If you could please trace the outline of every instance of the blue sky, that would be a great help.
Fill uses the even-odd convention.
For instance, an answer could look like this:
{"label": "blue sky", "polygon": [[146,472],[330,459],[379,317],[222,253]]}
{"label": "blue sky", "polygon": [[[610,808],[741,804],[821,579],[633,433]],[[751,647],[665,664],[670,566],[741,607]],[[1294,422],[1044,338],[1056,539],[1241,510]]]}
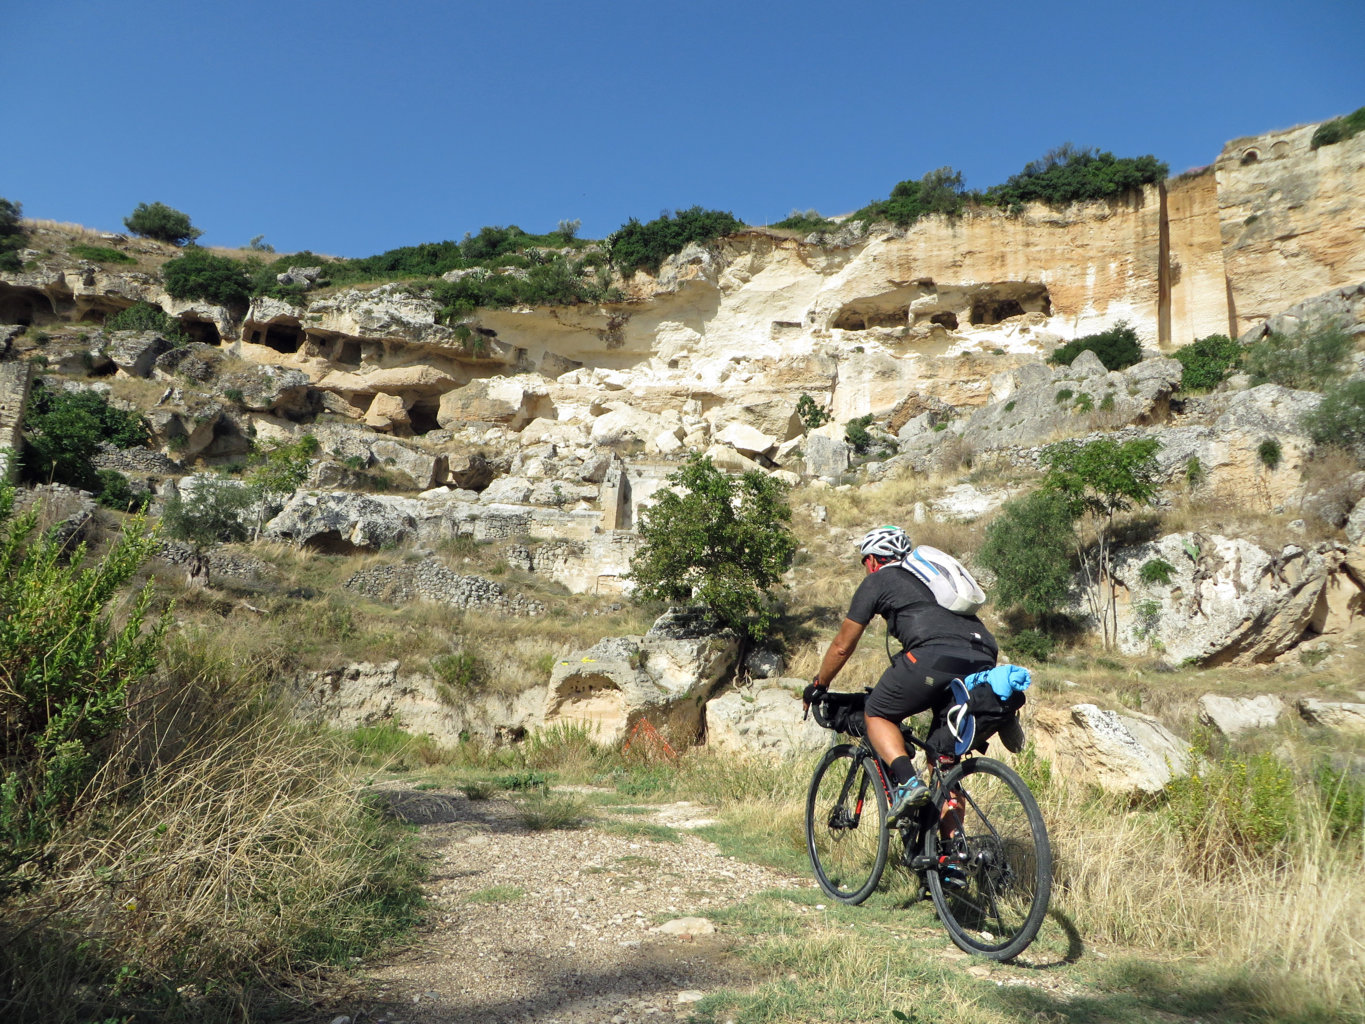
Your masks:
{"label": "blue sky", "polygon": [[950,164],[976,189],[996,184],[1061,142],[1165,159],[1174,173],[1211,162],[1228,139],[1336,116],[1365,105],[1365,5],[1355,0],[1105,3],[1039,2],[715,2],[497,2],[250,0],[205,5],[157,0],[9,0],[2,13],[0,196],[23,202],[25,214],[116,231],[138,202],[162,201],[189,214],[208,245],[242,245],[259,234],[278,248],[358,257],[417,242],[456,239],[489,223],[547,232],[561,219],[581,219],[584,237],[603,237],[628,219],[698,204],[764,224],[799,208],[842,214],[888,194],[895,182]]}

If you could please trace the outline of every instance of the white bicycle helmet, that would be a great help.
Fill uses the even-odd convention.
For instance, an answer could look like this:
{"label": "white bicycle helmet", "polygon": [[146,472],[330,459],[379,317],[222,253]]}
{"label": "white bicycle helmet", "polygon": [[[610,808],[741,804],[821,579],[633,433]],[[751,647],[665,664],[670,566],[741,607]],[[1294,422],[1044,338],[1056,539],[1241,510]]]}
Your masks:
{"label": "white bicycle helmet", "polygon": [[864,536],[859,544],[860,558],[864,558],[869,555],[892,560],[902,559],[912,550],[913,544],[904,530],[897,526],[885,525],[871,530]]}

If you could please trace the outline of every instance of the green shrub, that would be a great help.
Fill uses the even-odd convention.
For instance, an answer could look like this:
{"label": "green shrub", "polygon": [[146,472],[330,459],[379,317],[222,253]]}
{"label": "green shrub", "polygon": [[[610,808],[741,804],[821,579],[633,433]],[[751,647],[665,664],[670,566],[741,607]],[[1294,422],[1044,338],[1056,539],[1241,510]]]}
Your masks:
{"label": "green shrub", "polygon": [[1277,852],[1293,836],[1298,824],[1298,801],[1291,769],[1271,753],[1258,753],[1242,759],[1229,753],[1220,757],[1208,756],[1193,763],[1188,776],[1173,778],[1167,787],[1167,809],[1194,863],[1214,872],[1233,863],[1240,855],[1263,856]]}
{"label": "green shrub", "polygon": [[118,311],[106,318],[104,325],[105,331],[153,331],[177,346],[187,344],[189,339],[181,323],[178,319],[167,314],[158,306],[144,301],[138,301],[134,305]]}
{"label": "green shrub", "polygon": [[1013,633],[1006,638],[1004,646],[1014,660],[1024,659],[1042,663],[1047,661],[1055,650],[1056,642],[1054,638],[1042,630],[1030,628]]}
{"label": "green shrub", "polygon": [[72,256],[92,262],[107,264],[131,264],[136,263],[136,259],[128,254],[116,249],[82,244],[70,246],[69,252]]}
{"label": "green shrub", "polygon": [[1319,405],[1304,417],[1304,427],[1316,443],[1358,448],[1365,445],[1365,379],[1357,378],[1328,386]]}
{"label": "green shrub", "polygon": [[865,454],[871,447],[874,440],[868,428],[875,418],[870,414],[848,420],[845,426],[845,439],[857,454]]}
{"label": "green shrub", "polygon": [[1322,124],[1315,131],[1310,142],[1311,148],[1315,150],[1322,146],[1329,145],[1351,138],[1365,130],[1365,106],[1347,115]]}
{"label": "green shrub", "polygon": [[796,407],[796,412],[804,427],[808,431],[816,428],[830,421],[832,415],[816,403],[809,394],[803,392],[798,400]]}
{"label": "green shrub", "polygon": [[1112,153],[1074,147],[1068,143],[1048,153],[1040,160],[1032,162],[1002,185],[993,186],[981,197],[983,201],[1018,211],[1027,203],[1037,201],[1057,208],[1076,201],[1111,199],[1149,184],[1164,180],[1169,171],[1169,166],[1150,155],[1133,158],[1117,158]]}
{"label": "green shrub", "polygon": [[1169,586],[1176,568],[1162,558],[1158,557],[1149,560],[1142,565],[1139,570],[1139,577],[1144,584]]}
{"label": "green shrub", "polygon": [[1062,495],[1036,490],[1025,497],[1006,502],[986,530],[985,540],[975,559],[997,576],[993,597],[1001,609],[1016,609],[1032,617],[1042,618],[1053,614],[1066,605],[1072,580],[1072,550],[1074,543],[1074,517]]}
{"label": "green shrub", "polygon": [[150,503],[150,494],[146,491],[134,491],[128,479],[121,473],[112,469],[102,468],[97,471],[99,483],[97,499],[100,504],[121,512],[141,512]]}
{"label": "green shrub", "polygon": [[681,251],[690,243],[708,244],[718,238],[741,230],[745,225],[728,212],[706,210],[698,205],[684,210],[678,210],[643,224],[633,217],[607,239],[607,246],[613,263],[623,275],[628,276],[642,268],[655,275],[665,259]]}
{"label": "green shrub", "polygon": [[1094,352],[1107,370],[1116,371],[1135,364],[1142,359],[1141,347],[1134,329],[1125,321],[1119,321],[1111,329],[1077,338],[1054,350],[1048,361],[1060,365],[1070,365],[1081,352],[1088,350]]}
{"label": "green shrub", "polygon": [[473,652],[459,651],[430,659],[430,667],[438,682],[438,693],[446,703],[458,706],[468,694],[478,688],[484,676],[484,671],[481,661]]}
{"label": "green shrub", "polygon": [[628,578],[634,582],[636,599],[694,604],[706,608],[724,624],[758,638],[765,634],[773,618],[767,595],[790,566],[798,544],[790,530],[791,512],[784,485],[756,469],[737,477],[728,476],[704,456],[693,455],[681,469],[667,478],[670,487],[659,492],[656,501],[642,513],[639,528],[642,544],[632,559]]}
{"label": "green shrub", "polygon": [[1339,377],[1341,364],[1354,347],[1354,338],[1336,322],[1304,324],[1287,334],[1272,333],[1248,346],[1243,357],[1244,366],[1254,384],[1275,383],[1291,388],[1320,390]]}
{"label": "green shrub", "polygon": [[1076,396],[1076,410],[1080,412],[1091,412],[1094,408],[1094,401],[1092,396],[1085,392],[1082,392]]}
{"label": "green shrub", "polygon": [[201,236],[202,231],[193,227],[189,216],[160,202],[140,203],[130,215],[124,219],[125,227],[134,234],[179,246],[185,245]]}
{"label": "green shrub", "polygon": [[1182,365],[1181,390],[1190,393],[1210,391],[1223,382],[1236,366],[1243,353],[1243,346],[1224,335],[1217,334],[1207,336],[1177,350],[1173,355]]}
{"label": "green shrub", "polygon": [[1358,845],[1365,826],[1365,780],[1346,771],[1339,770],[1328,761],[1324,760],[1316,765],[1313,771],[1312,780],[1319,802],[1326,812],[1328,828],[1333,839],[1342,842],[1350,841]]}
{"label": "green shrub", "polygon": [[1263,466],[1272,471],[1278,468],[1282,460],[1282,445],[1277,439],[1269,438],[1261,441],[1257,450],[1258,459]]}
{"label": "green shrub", "polygon": [[1184,474],[1187,484],[1192,488],[1201,486],[1207,478],[1207,472],[1198,456],[1190,456],[1186,461],[1184,468]]}
{"label": "green shrub", "polygon": [[850,220],[865,223],[888,221],[902,227],[909,226],[923,216],[938,213],[952,217],[960,214],[966,201],[962,173],[946,166],[929,172],[919,179],[901,181],[893,188],[889,199],[876,201],[850,215]]}
{"label": "green shrub", "polygon": [[24,246],[24,234],[21,224],[22,204],[0,197],[0,271],[16,272],[22,269],[22,263],[17,252]]}
{"label": "green shrub", "polygon": [[116,624],[109,610],[157,545],[135,518],[111,549],[94,564],[87,563],[83,546],[73,554],[61,540],[37,532],[38,509],[13,517],[13,489],[0,488],[0,677],[6,681],[0,692],[0,896],[35,883],[43,867],[33,861],[39,848],[57,831],[85,785],[99,769],[107,752],[106,740],[125,722],[127,689],[152,671],[168,618],[148,625],[153,587],[144,585]]}
{"label": "green shrub", "polygon": [[793,210],[788,217],[771,225],[772,228],[795,231],[807,234],[817,232],[826,232],[836,230],[838,225],[834,222],[825,218],[812,208],[805,211]]}
{"label": "green shrub", "polygon": [[605,298],[593,282],[586,283],[580,279],[570,261],[562,256],[556,256],[547,262],[531,266],[524,277],[516,274],[477,273],[466,275],[454,281],[440,281],[432,285],[430,297],[441,306],[436,317],[442,322],[451,323],[472,314],[477,308],[505,308],[519,305],[538,306],[554,305],[569,306]]}
{"label": "green shrub", "polygon": [[1075,393],[1073,389],[1069,388],[1063,388],[1058,390],[1054,396],[1054,404],[1060,405],[1068,402],[1074,397]]}
{"label": "green shrub", "polygon": [[92,390],[50,390],[40,380],[33,387],[25,420],[25,448],[22,459],[24,474],[28,480],[41,483],[55,481],[97,493],[101,492],[101,482],[93,461],[102,443],[107,442],[119,448],[139,447],[149,440],[146,426],[137,414],[110,407],[104,396]]}
{"label": "green shrub", "polygon": [[241,262],[194,247],[183,255],[163,265],[161,272],[168,293],[173,297],[184,300],[201,299],[219,305],[233,307],[245,307],[251,299],[253,282],[246,266]]}

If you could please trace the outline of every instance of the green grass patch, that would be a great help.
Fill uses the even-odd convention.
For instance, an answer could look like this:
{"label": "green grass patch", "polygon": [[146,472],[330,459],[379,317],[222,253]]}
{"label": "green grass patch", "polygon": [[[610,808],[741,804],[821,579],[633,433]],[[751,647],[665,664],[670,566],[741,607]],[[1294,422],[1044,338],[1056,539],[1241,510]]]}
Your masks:
{"label": "green grass patch", "polygon": [[107,247],[94,246],[85,244],[77,244],[70,247],[69,254],[80,259],[103,264],[132,264],[137,262],[135,258],[119,250]]}
{"label": "green grass patch", "polygon": [[464,902],[476,904],[501,903],[509,903],[523,898],[526,894],[523,888],[512,885],[501,884],[470,892],[464,898]]}

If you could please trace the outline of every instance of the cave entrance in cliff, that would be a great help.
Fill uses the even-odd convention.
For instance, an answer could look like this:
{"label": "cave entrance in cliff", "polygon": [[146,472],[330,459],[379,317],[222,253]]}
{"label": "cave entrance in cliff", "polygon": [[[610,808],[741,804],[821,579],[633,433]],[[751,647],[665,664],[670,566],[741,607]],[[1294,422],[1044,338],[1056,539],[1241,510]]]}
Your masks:
{"label": "cave entrance in cliff", "polygon": [[360,342],[355,339],[344,339],[338,339],[334,344],[333,353],[331,357],[334,362],[359,367],[362,361],[362,354]]}
{"label": "cave entrance in cliff", "polygon": [[970,314],[970,324],[978,326],[987,326],[997,324],[1011,317],[1023,315],[1025,311],[1018,299],[987,299],[973,303]]}
{"label": "cave entrance in cliff", "polygon": [[0,323],[28,326],[38,322],[49,322],[56,317],[55,309],[49,297],[39,290],[4,285],[0,285]]}
{"label": "cave entrance in cliff", "polygon": [[411,429],[418,436],[441,428],[437,418],[439,407],[439,397],[434,398],[418,398],[408,410]]}
{"label": "cave entrance in cliff", "polygon": [[195,318],[186,318],[181,321],[183,329],[192,342],[215,346],[221,346],[222,338],[217,326],[212,322]]}
{"label": "cave entrance in cliff", "polygon": [[941,326],[950,331],[956,331],[959,327],[959,321],[957,315],[950,311],[946,311],[933,314],[929,318],[930,323],[936,325]]}
{"label": "cave entrance in cliff", "polygon": [[874,328],[886,328],[905,327],[909,322],[909,303],[903,306],[899,306],[888,309],[860,309],[852,306],[844,307],[839,312],[830,326],[843,330],[858,331]]}
{"label": "cave entrance in cliff", "polygon": [[267,346],[284,354],[292,354],[297,352],[304,339],[304,332],[298,323],[279,322],[269,324],[266,329],[263,342]]}
{"label": "cave entrance in cliff", "polygon": [[312,535],[305,540],[301,546],[308,549],[322,554],[343,555],[352,555],[364,552],[366,549],[359,547],[343,537],[338,529]]}

